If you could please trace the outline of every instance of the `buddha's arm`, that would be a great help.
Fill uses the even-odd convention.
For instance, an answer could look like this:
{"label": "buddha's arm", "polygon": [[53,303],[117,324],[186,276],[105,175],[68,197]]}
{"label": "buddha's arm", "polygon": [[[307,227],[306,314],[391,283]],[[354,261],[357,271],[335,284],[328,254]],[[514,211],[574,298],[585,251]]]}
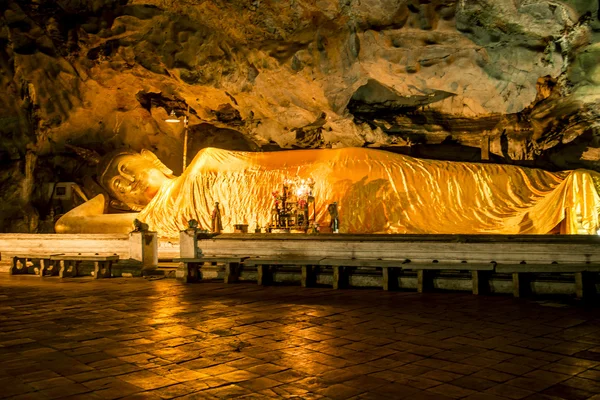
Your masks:
{"label": "buddha's arm", "polygon": [[133,220],[137,217],[138,213],[108,214],[104,214],[104,195],[99,195],[68,212],[61,217],[55,224],[55,233],[127,233],[133,230]]}

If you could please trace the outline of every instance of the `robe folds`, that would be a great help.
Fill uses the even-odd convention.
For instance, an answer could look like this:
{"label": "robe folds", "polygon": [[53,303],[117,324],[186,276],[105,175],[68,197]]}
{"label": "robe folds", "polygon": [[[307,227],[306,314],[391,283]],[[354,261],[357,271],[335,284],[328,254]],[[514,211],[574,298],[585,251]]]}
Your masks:
{"label": "robe folds", "polygon": [[210,229],[213,204],[219,201],[224,232],[233,232],[233,224],[249,224],[251,229],[257,224],[263,228],[270,220],[274,202],[273,191],[281,191],[284,179],[313,179],[317,222],[321,225],[329,225],[328,203],[338,202],[340,233],[476,234],[534,234],[559,233],[574,234],[581,232],[595,234],[599,227],[600,198],[593,183],[600,175],[594,171],[578,170],[554,173],[536,169],[506,165],[425,160],[373,149],[353,148],[283,151],[279,152],[238,152],[206,147],[200,151],[182,175],[164,185],[150,203],[137,217],[162,236],[177,237],[191,219],[197,220],[201,228]]}

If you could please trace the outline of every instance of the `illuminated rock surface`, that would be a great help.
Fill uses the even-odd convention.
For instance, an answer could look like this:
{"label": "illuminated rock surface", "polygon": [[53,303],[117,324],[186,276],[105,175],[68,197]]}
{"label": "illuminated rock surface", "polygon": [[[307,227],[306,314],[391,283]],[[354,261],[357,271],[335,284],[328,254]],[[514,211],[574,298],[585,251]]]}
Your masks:
{"label": "illuminated rock surface", "polygon": [[597,0],[531,1],[495,0],[431,0],[263,1],[78,0],[0,0],[0,100],[0,201],[0,230],[34,230],[49,211],[40,182],[80,181],[89,170],[64,144],[68,143],[104,152],[125,146],[152,149],[177,175],[181,170],[183,124],[168,124],[163,121],[173,109],[180,115],[190,106],[189,156],[206,146],[238,150],[356,146],[383,147],[414,156],[479,162],[482,139],[489,144],[492,160],[557,169],[582,167],[600,170],[600,145],[597,138],[600,107],[600,8]]}

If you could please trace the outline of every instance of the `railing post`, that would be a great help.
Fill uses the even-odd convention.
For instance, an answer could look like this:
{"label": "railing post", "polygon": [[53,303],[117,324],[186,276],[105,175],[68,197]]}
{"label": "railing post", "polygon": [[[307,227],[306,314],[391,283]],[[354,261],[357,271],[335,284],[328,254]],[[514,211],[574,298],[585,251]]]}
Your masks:
{"label": "railing post", "polygon": [[156,269],[158,265],[158,241],[156,232],[144,231],[134,231],[129,233],[130,253],[130,258],[142,263],[142,271],[150,271]]}
{"label": "railing post", "polygon": [[190,228],[185,230],[180,231],[180,258],[198,258],[199,253],[198,248],[198,229],[194,228]]}

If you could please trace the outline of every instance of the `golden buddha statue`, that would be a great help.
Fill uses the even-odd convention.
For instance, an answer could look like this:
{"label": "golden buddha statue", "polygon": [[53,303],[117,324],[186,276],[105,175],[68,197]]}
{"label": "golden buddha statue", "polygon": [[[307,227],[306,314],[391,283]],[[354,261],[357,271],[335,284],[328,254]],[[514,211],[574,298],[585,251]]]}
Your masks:
{"label": "golden buddha statue", "polygon": [[147,224],[161,236],[174,237],[186,227],[189,220],[196,220],[202,229],[211,229],[213,204],[220,203],[223,232],[233,232],[233,225],[255,221],[264,227],[269,221],[273,204],[272,192],[278,189],[286,178],[313,179],[317,223],[325,227],[329,221],[327,206],[336,202],[339,215],[339,232],[344,233],[484,234],[537,234],[586,232],[594,235],[599,227],[600,200],[593,181],[600,175],[593,171],[579,170],[554,173],[536,169],[505,165],[425,160],[373,149],[351,148],[252,153],[207,148],[200,151],[181,176],[175,177],[150,151],[116,153],[99,166],[99,182],[117,199],[139,213],[104,214],[105,199],[102,194],[65,214],[56,224],[56,231],[67,233],[118,233],[131,231],[134,218]]}

